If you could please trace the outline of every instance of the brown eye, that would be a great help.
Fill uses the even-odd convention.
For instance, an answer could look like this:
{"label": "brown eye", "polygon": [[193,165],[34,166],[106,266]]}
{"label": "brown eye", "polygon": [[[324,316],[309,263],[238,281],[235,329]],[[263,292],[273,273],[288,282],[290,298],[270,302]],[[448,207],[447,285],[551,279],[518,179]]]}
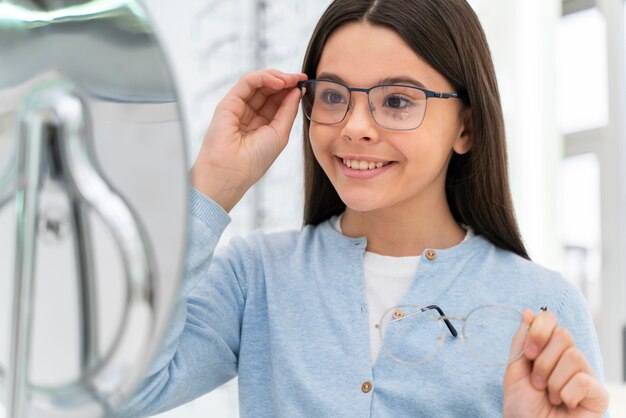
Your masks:
{"label": "brown eye", "polygon": [[395,96],[391,96],[386,99],[386,100],[384,104],[385,107],[388,107],[394,109],[403,109],[408,107],[412,104],[406,99],[401,97]]}

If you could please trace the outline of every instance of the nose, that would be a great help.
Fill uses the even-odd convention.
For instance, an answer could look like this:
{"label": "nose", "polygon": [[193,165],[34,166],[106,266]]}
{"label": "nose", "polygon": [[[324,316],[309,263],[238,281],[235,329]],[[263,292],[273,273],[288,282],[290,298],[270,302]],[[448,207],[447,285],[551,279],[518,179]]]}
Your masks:
{"label": "nose", "polygon": [[376,123],[373,118],[372,113],[375,109],[371,103],[369,103],[369,98],[367,94],[363,92],[353,92],[351,102],[342,132],[344,138],[354,141],[377,141],[379,137]]}

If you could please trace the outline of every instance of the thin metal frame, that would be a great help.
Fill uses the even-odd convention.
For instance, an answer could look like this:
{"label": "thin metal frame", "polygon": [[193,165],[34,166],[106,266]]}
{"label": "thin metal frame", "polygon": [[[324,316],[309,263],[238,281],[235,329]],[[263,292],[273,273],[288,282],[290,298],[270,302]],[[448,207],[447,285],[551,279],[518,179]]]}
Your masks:
{"label": "thin metal frame", "polygon": [[[506,364],[502,364],[495,362],[488,362],[481,358],[471,349],[471,345],[467,343],[466,326],[469,318],[477,311],[489,308],[505,309],[519,315],[521,325],[523,317],[522,313],[518,310],[509,306],[497,304],[482,305],[473,309],[465,316],[451,316],[445,315],[442,309],[436,305],[431,305],[424,307],[420,307],[416,305],[401,305],[395,306],[385,311],[381,317],[378,326],[383,349],[389,354],[392,359],[398,362],[409,365],[417,365],[425,363],[432,359],[438,353],[445,341],[443,328],[441,322],[445,323],[451,335],[456,338],[459,335],[456,329],[450,322],[450,320],[463,321],[463,326],[461,332],[461,337],[465,346],[472,357],[476,360],[486,365],[499,367],[503,366],[507,366],[518,360],[523,354],[523,348],[511,359]],[[400,321],[420,313],[431,310],[437,311],[438,317],[434,316],[440,328],[439,340],[435,349],[431,355],[419,361],[410,361],[404,360],[396,356],[385,344],[385,340],[383,322],[386,316],[391,312],[398,309],[403,310],[408,308],[415,311],[395,320]],[[528,327],[525,326],[524,330],[527,335]],[[547,310],[542,307],[541,310]]]}
{"label": "thin metal frame", "polygon": [[[438,92],[415,86],[400,84],[381,84],[373,86],[369,88],[362,88],[350,87],[338,81],[321,79],[312,79],[310,80],[304,80],[297,82],[299,87],[302,99],[304,96],[304,89],[307,83],[325,82],[329,83],[333,83],[341,86],[348,90],[349,94],[348,104],[344,115],[339,121],[329,123],[314,121],[310,116],[303,112],[310,121],[323,125],[332,125],[342,123],[350,111],[353,107],[352,92],[361,92],[367,94],[369,108],[372,118],[377,125],[384,129],[396,131],[411,131],[419,128],[425,118],[428,99],[432,98],[445,99],[463,99],[459,93],[449,92]],[[382,87],[398,87],[409,88],[421,91],[426,95],[425,102],[424,111],[420,121],[416,127],[403,129],[391,128],[381,125],[376,119],[374,112],[376,110],[371,103],[369,94],[371,90]]]}

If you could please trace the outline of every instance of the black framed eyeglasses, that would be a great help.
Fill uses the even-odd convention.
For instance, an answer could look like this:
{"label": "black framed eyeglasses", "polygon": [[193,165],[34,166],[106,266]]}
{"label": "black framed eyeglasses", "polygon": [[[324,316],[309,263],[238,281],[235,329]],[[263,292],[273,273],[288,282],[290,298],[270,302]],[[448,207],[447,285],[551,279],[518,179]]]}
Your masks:
{"label": "black framed eyeglasses", "polygon": [[415,130],[422,124],[426,112],[427,100],[432,98],[443,99],[462,99],[458,93],[437,92],[415,86],[396,84],[377,85],[366,89],[349,87],[337,81],[312,79],[301,81],[297,84],[301,92],[302,104],[305,116],[311,121],[320,124],[328,125],[341,123],[349,112],[353,105],[352,98],[352,92],[362,92],[368,94],[368,102],[371,115],[376,124],[385,129],[402,131]]}

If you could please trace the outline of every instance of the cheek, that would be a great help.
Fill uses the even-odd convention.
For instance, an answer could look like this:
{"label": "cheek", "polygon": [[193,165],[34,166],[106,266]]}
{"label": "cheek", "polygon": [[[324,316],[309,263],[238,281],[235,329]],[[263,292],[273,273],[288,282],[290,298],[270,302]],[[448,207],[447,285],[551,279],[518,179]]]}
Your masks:
{"label": "cheek", "polygon": [[315,130],[311,129],[309,131],[309,139],[310,145],[314,155],[318,162],[320,161],[320,151],[321,145],[319,140],[319,136],[317,136],[313,131]]}
{"label": "cheek", "polygon": [[423,125],[418,129],[423,129],[423,136],[419,145],[419,150],[414,151],[416,158],[423,160],[427,164],[437,166],[443,164],[448,159],[452,152],[455,139],[456,139],[456,126],[451,123],[448,119],[446,123],[436,124],[432,123]]}
{"label": "cheek", "polygon": [[459,136],[463,129],[463,123],[461,111],[455,107],[444,107],[445,103],[439,103],[435,102],[434,104],[441,105],[437,108],[433,107],[428,118],[425,118],[423,125],[418,129],[424,129],[431,138],[436,138],[440,146],[452,149],[455,139]]}
{"label": "cheek", "polygon": [[414,187],[421,188],[425,183],[429,183],[445,172],[446,165],[451,152],[447,145],[443,146],[442,142],[444,138],[425,135],[419,139],[419,143],[414,143],[408,146],[404,144],[398,146],[399,151],[404,159],[401,166],[401,171],[397,174],[403,179],[408,179],[408,183],[404,183],[403,187],[413,188]]}
{"label": "cheek", "polygon": [[315,125],[311,125],[309,132],[309,138],[312,149],[315,156],[322,166],[324,165],[324,160],[329,158],[329,150],[332,145],[335,135],[334,131],[325,126]]}

